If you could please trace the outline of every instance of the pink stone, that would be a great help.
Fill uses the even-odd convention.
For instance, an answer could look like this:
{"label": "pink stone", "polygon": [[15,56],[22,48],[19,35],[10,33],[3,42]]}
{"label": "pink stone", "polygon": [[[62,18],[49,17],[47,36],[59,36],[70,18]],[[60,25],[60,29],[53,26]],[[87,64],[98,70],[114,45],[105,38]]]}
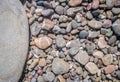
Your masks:
{"label": "pink stone", "polygon": [[94,56],[101,59],[104,55],[102,51],[97,51],[99,50],[93,52],[93,56]]}
{"label": "pink stone", "polygon": [[97,9],[99,6],[99,0],[93,0],[92,5],[92,9]]}
{"label": "pink stone", "polygon": [[82,0],[70,0],[69,3],[70,6],[76,6],[81,4]]}
{"label": "pink stone", "polygon": [[103,36],[99,38],[98,43],[99,48],[103,48],[107,47],[107,42],[105,40],[104,36]]}
{"label": "pink stone", "polygon": [[110,20],[104,20],[103,27],[107,27],[105,28],[111,27],[112,23],[112,21]]}
{"label": "pink stone", "polygon": [[104,72],[107,74],[114,72],[116,70],[116,66],[114,65],[108,65],[108,66],[104,68]]}
{"label": "pink stone", "polygon": [[45,49],[49,47],[52,43],[52,39],[46,36],[42,36],[44,37],[36,38],[35,40],[35,44],[38,48],[43,49]]}

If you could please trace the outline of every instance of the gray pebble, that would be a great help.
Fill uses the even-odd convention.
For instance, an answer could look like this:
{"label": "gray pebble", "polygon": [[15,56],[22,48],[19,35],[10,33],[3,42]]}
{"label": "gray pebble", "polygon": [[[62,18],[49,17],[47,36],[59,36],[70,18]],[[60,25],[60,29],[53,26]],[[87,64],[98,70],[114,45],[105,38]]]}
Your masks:
{"label": "gray pebble", "polygon": [[52,9],[47,9],[42,11],[42,15],[46,17],[51,16],[54,12],[54,10]]}
{"label": "gray pebble", "polygon": [[63,7],[59,5],[55,8],[56,13],[60,15],[64,14],[64,7]]}
{"label": "gray pebble", "polygon": [[55,25],[53,29],[51,30],[56,34],[60,33],[61,29],[59,26]]}
{"label": "gray pebble", "polygon": [[71,23],[71,27],[74,29],[76,29],[78,26],[77,22],[74,20],[72,20]]}
{"label": "gray pebble", "polygon": [[71,49],[70,47],[69,54],[73,56],[77,54],[79,50],[79,47],[72,47]]}
{"label": "gray pebble", "polygon": [[45,74],[43,74],[43,77],[45,81],[53,82],[52,81],[54,80],[55,76],[52,72],[48,72]]}
{"label": "gray pebble", "polygon": [[116,7],[112,8],[112,12],[116,15],[116,14],[120,14],[120,8],[114,8]]}
{"label": "gray pebble", "polygon": [[117,38],[114,34],[112,37],[111,36],[108,42],[110,45],[116,42]]}
{"label": "gray pebble", "polygon": [[87,38],[88,34],[89,33],[85,30],[81,30],[83,31],[80,31],[79,35],[80,39],[84,39]]}
{"label": "gray pebble", "polygon": [[65,47],[66,43],[66,42],[63,37],[64,36],[59,35],[61,36],[57,36],[56,39],[56,45],[58,48],[62,48]]}

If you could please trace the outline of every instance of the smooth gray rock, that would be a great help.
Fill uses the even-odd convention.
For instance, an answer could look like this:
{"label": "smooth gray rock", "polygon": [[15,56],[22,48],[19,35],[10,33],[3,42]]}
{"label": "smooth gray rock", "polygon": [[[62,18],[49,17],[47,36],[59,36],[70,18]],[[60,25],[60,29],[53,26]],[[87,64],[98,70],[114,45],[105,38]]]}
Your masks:
{"label": "smooth gray rock", "polygon": [[1,1],[0,2],[0,82],[18,82],[22,73],[28,50],[29,33],[27,17],[25,13],[24,9],[22,5],[19,1],[20,0],[3,0]]}

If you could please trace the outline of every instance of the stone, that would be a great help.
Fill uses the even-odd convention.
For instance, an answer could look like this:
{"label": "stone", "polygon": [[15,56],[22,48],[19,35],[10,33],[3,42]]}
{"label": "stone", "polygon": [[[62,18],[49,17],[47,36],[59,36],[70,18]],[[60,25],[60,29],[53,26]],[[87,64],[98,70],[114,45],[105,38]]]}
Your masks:
{"label": "stone", "polygon": [[70,47],[69,53],[72,57],[73,56],[77,54],[79,50],[79,47],[72,47],[71,49]]}
{"label": "stone", "polygon": [[67,15],[73,17],[75,16],[75,11],[74,13],[75,8],[71,8],[67,9]]}
{"label": "stone", "polygon": [[119,29],[120,25],[120,19],[118,19],[113,23],[112,28],[116,35],[117,34],[119,37],[120,35],[120,27]]}
{"label": "stone", "polygon": [[32,78],[31,81],[32,82],[36,82],[36,78]]}
{"label": "stone", "polygon": [[100,15],[100,11],[101,10],[98,9],[94,10],[91,12],[93,16],[93,17],[97,17],[100,16],[98,17],[102,19],[102,16]]}
{"label": "stone", "polygon": [[100,33],[101,32],[92,31],[88,31],[88,35],[89,33],[88,38],[92,39],[98,37]]}
{"label": "stone", "polygon": [[41,8],[37,8],[35,11],[36,15],[40,16],[42,13],[43,9]]}
{"label": "stone", "polygon": [[106,0],[106,4],[108,9],[109,9],[113,7],[115,3],[115,0]]}
{"label": "stone", "polygon": [[92,5],[91,4],[92,9],[97,9],[99,6],[99,0],[93,0]]}
{"label": "stone", "polygon": [[31,34],[34,36],[38,35],[41,29],[41,26],[37,23],[39,22],[36,22],[34,23],[30,26]]}
{"label": "stone", "polygon": [[57,36],[55,42],[56,42],[56,46],[59,48],[61,48],[65,47],[66,43],[65,38],[64,40],[63,36]]}
{"label": "stone", "polygon": [[42,67],[46,65],[46,61],[45,58],[41,58],[39,61],[38,65],[39,63],[39,67],[40,65]]}
{"label": "stone", "polygon": [[110,20],[104,20],[103,24],[104,25],[102,26],[107,28],[112,26],[112,21]]}
{"label": "stone", "polygon": [[86,69],[92,74],[96,74],[99,70],[96,64],[92,63],[93,62],[88,62],[85,66]]}
{"label": "stone", "polygon": [[48,30],[48,31],[52,29],[54,26],[54,22],[49,19],[44,19],[42,26],[42,29]]}
{"label": "stone", "polygon": [[117,47],[110,47],[109,46],[108,51],[110,54],[114,54],[118,52]]}
{"label": "stone", "polygon": [[85,46],[88,54],[93,54],[94,49],[95,51],[96,45],[95,44],[91,42],[92,43],[87,43],[86,46]]}
{"label": "stone", "polygon": [[93,19],[93,16],[89,10],[86,14],[86,18],[91,19]]}
{"label": "stone", "polygon": [[49,45],[50,47],[52,43],[52,39],[47,36],[42,36],[44,37],[36,38],[35,40],[35,44],[38,48],[43,49],[45,49],[49,47]]}
{"label": "stone", "polygon": [[72,29],[71,23],[70,23],[67,25],[66,32],[70,32]]}
{"label": "stone", "polygon": [[45,81],[47,81],[51,82],[55,79],[55,75],[51,72],[47,72],[46,74],[43,74],[43,77]]}
{"label": "stone", "polygon": [[46,17],[50,16],[55,12],[51,9],[45,9],[47,10],[43,10],[41,13],[42,15]]}
{"label": "stone", "polygon": [[37,78],[37,82],[46,82],[42,76],[40,76]]}
{"label": "stone", "polygon": [[71,6],[77,6],[81,4],[82,0],[71,0],[67,3]]}
{"label": "stone", "polygon": [[109,45],[110,43],[110,45],[116,42],[117,38],[114,34],[112,37],[111,36],[108,42]]}
{"label": "stone", "polygon": [[71,23],[71,27],[74,29],[76,29],[78,26],[77,22],[74,20],[72,20]]}
{"label": "stone", "polygon": [[62,75],[58,75],[58,78],[60,82],[66,82]]}
{"label": "stone", "polygon": [[76,73],[79,74],[83,75],[81,74],[83,74],[83,70],[82,67],[77,67],[76,69]]}
{"label": "stone", "polygon": [[76,61],[83,65],[85,65],[89,60],[89,56],[86,51],[81,50],[78,52],[79,53],[75,55],[74,58]]}
{"label": "stone", "polygon": [[109,65],[113,62],[113,58],[112,54],[109,54],[105,55],[102,59],[102,60],[104,64],[105,65]]}
{"label": "stone", "polygon": [[67,0],[59,0],[59,2],[65,2]]}
{"label": "stone", "polygon": [[51,30],[56,34],[60,33],[61,29],[59,26],[55,25],[53,29]]}
{"label": "stone", "polygon": [[117,71],[116,72],[117,76],[120,81],[120,70],[119,70]]}
{"label": "stone", "polygon": [[112,10],[113,14],[116,14],[114,15],[119,14],[120,14],[120,8],[117,8],[113,7]]}
{"label": "stone", "polygon": [[59,5],[55,8],[56,13],[60,15],[64,14],[64,7],[63,7]]}
{"label": "stone", "polygon": [[96,50],[98,51],[94,51],[93,54],[93,56],[97,58],[101,58],[99,59],[103,58],[104,55],[102,51]]}
{"label": "stone", "polygon": [[11,1],[5,0],[1,0],[3,1],[0,1],[0,33],[0,47],[1,45],[0,52],[0,82],[19,82],[19,80],[21,76],[23,70],[27,55],[28,51],[29,39],[29,30],[27,17],[23,7],[19,0],[9,0]]}
{"label": "stone", "polygon": [[107,42],[106,42],[104,37],[102,36],[101,36],[98,41],[98,45],[100,49],[101,47],[101,49],[107,47]]}
{"label": "stone", "polygon": [[43,4],[44,7],[48,9],[52,9],[53,8],[51,3],[50,3],[46,1],[44,1]]}
{"label": "stone", "polygon": [[115,71],[116,70],[116,66],[114,65],[109,65],[106,67],[104,67],[104,72],[107,74],[109,74]]}
{"label": "stone", "polygon": [[65,73],[69,71],[69,64],[62,59],[58,58],[54,58],[53,62],[52,63],[52,71],[56,74],[61,74]]}
{"label": "stone", "polygon": [[38,58],[33,58],[35,59],[29,59],[31,60],[27,61],[28,66],[29,64],[29,69],[30,71],[33,70],[34,67],[38,64],[39,60]]}
{"label": "stone", "polygon": [[80,31],[79,35],[80,39],[86,39],[89,34],[88,33],[86,30],[81,30],[83,31]]}
{"label": "stone", "polygon": [[102,22],[96,20],[92,20],[88,22],[88,24],[91,28],[96,29],[100,29],[102,26]]}

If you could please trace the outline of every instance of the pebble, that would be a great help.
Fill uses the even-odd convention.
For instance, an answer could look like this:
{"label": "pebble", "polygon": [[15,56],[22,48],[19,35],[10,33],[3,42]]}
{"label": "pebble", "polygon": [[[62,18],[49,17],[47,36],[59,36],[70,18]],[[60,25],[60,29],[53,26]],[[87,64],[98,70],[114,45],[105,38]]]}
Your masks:
{"label": "pebble", "polygon": [[99,6],[99,0],[93,0],[92,5],[91,4],[92,9],[97,9]]}
{"label": "pebble", "polygon": [[46,82],[42,76],[39,76],[37,80],[37,82]]}
{"label": "pebble", "polygon": [[72,20],[71,25],[72,28],[75,29],[79,26],[78,25],[76,21],[74,20]]}
{"label": "pebble", "polygon": [[91,19],[89,20],[93,19],[93,16],[89,10],[86,14],[86,18]]}
{"label": "pebble", "polygon": [[106,4],[108,9],[112,8],[114,6],[115,2],[114,0],[106,0]]}
{"label": "pebble", "polygon": [[98,51],[94,51],[93,54],[93,56],[97,58],[101,58],[99,59],[103,58],[104,55],[102,51],[96,50]]}
{"label": "pebble", "polygon": [[56,34],[60,33],[61,29],[59,26],[55,25],[53,29],[51,30]]}
{"label": "pebble", "polygon": [[81,4],[82,0],[70,0],[68,4],[71,6],[77,6]]}
{"label": "pebble", "polygon": [[104,67],[104,72],[107,74],[109,74],[115,71],[116,70],[116,66],[114,65],[109,65],[106,67]]}
{"label": "pebble", "polygon": [[31,70],[38,64],[39,60],[40,59],[34,58],[36,59],[32,59],[28,61],[27,60],[27,64],[29,65],[29,70]]}
{"label": "pebble", "polygon": [[36,15],[40,16],[42,13],[43,9],[41,8],[37,8],[35,11]]}
{"label": "pebble", "polygon": [[88,22],[88,24],[91,28],[96,29],[100,29],[102,26],[102,22],[94,20],[92,20]]}
{"label": "pebble", "polygon": [[116,72],[117,76],[120,81],[120,70],[119,70],[117,71]]}
{"label": "pebble", "polygon": [[78,52],[79,53],[75,55],[74,58],[76,61],[83,65],[85,65],[89,60],[89,56],[86,51],[81,50]]}
{"label": "pebble", "polygon": [[114,34],[112,37],[111,36],[108,42],[109,45],[110,43],[110,45],[116,42],[117,38]]}
{"label": "pebble", "polygon": [[93,54],[94,49],[95,51],[96,45],[93,43],[87,43],[89,44],[85,44],[87,45],[85,46],[88,54]]}
{"label": "pebble", "polygon": [[59,82],[66,82],[62,75],[58,75]]}
{"label": "pebble", "polygon": [[96,64],[92,63],[93,62],[88,62],[85,66],[86,69],[92,74],[96,74],[99,70]]}
{"label": "pebble", "polygon": [[64,14],[64,7],[63,7],[59,5],[55,8],[56,13],[60,15]]}
{"label": "pebble", "polygon": [[43,67],[44,66],[46,65],[46,61],[45,58],[41,58],[39,61],[39,66]]}
{"label": "pebble", "polygon": [[83,75],[81,74],[83,74],[83,70],[82,67],[77,67],[76,69],[76,73],[79,74]]}
{"label": "pebble", "polygon": [[71,49],[70,47],[69,53],[72,57],[73,56],[77,54],[79,50],[79,47],[72,47]]}
{"label": "pebble", "polygon": [[102,59],[102,60],[104,64],[105,65],[109,65],[113,62],[113,58],[112,54],[109,54],[105,55]]}
{"label": "pebble", "polygon": [[52,63],[52,71],[56,74],[61,74],[65,73],[69,71],[69,64],[62,59],[58,58],[54,58],[53,62]]}
{"label": "pebble", "polygon": [[48,30],[48,31],[52,29],[54,26],[54,22],[52,20],[48,19],[45,19],[43,20],[42,29]]}
{"label": "pebble", "polygon": [[107,28],[112,26],[112,21],[110,20],[104,20],[103,25],[103,27]]}
{"label": "pebble", "polygon": [[120,27],[119,29],[120,25],[120,19],[117,19],[112,25],[112,29],[114,30],[115,34],[118,34],[116,35],[120,36]]}
{"label": "pebble", "polygon": [[113,7],[112,10],[113,14],[120,14],[120,8],[117,8]]}
{"label": "pebble", "polygon": [[59,2],[66,2],[66,0],[59,0]]}
{"label": "pebble", "polygon": [[59,48],[61,48],[65,47],[66,43],[65,38],[64,40],[63,36],[57,36],[55,42],[56,42],[56,46]]}
{"label": "pebble", "polygon": [[101,36],[98,41],[98,45],[100,49],[107,47],[107,42],[106,42],[104,37],[102,36]]}
{"label": "pebble", "polygon": [[83,31],[80,31],[79,35],[80,39],[84,39],[88,37],[87,36],[90,34],[85,30],[81,30]]}
{"label": "pebble", "polygon": [[93,39],[99,36],[100,32],[92,31],[88,31],[88,35],[89,33],[88,38]]}
{"label": "pebble", "polygon": [[32,78],[31,81],[32,82],[36,82],[36,78]]}
{"label": "pebble", "polygon": [[75,16],[75,11],[74,13],[75,8],[71,8],[67,9],[67,15],[73,17]]}
{"label": "pebble", "polygon": [[46,74],[43,74],[43,77],[45,81],[47,81],[51,82],[55,79],[55,75],[51,72],[47,72]]}
{"label": "pebble", "polygon": [[44,37],[36,38],[35,40],[35,44],[38,48],[43,49],[45,49],[52,45],[52,39],[46,36],[42,36]]}
{"label": "pebble", "polygon": [[51,9],[47,9],[42,11],[42,15],[46,17],[50,16],[55,12]]}
{"label": "pebble", "polygon": [[71,23],[70,23],[67,25],[66,32],[70,32],[72,29]]}

